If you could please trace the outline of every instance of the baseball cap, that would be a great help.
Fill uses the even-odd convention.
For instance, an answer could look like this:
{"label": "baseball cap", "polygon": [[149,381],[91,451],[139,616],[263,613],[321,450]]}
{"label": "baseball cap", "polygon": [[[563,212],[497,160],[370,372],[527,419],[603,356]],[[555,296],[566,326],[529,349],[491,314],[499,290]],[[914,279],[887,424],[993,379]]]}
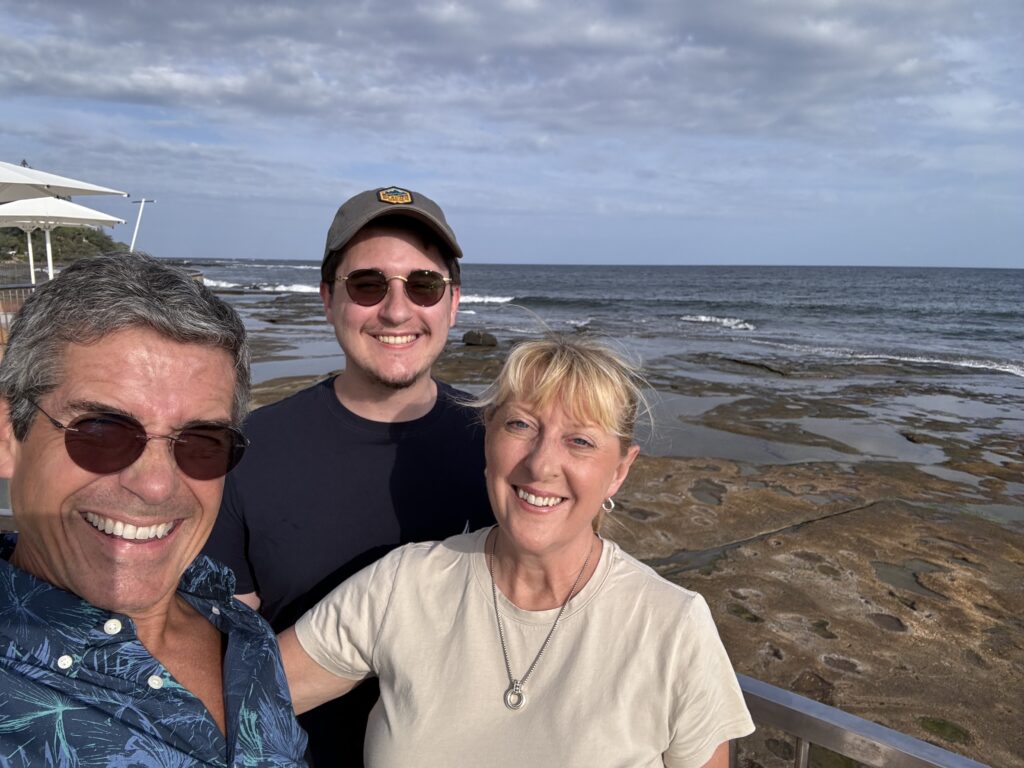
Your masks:
{"label": "baseball cap", "polygon": [[[386,215],[404,215],[418,220],[429,226],[447,245],[458,259],[463,255],[453,231],[446,221],[443,211],[434,201],[422,194],[399,187],[391,186],[362,192],[350,198],[340,206],[328,231],[322,267],[324,269],[331,254],[342,248],[365,226],[376,218]],[[322,275],[325,281],[332,279],[334,275]]]}

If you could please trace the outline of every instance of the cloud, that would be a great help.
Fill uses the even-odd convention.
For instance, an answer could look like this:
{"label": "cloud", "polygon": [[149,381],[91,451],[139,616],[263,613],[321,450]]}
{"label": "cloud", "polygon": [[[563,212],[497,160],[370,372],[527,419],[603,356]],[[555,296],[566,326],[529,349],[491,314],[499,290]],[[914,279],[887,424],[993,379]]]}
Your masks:
{"label": "cloud", "polygon": [[[215,3],[184,0],[176,4],[0,0],[0,96],[11,114],[0,150],[22,155],[34,149],[58,160],[100,154],[144,187],[155,176],[169,193],[336,202],[339,191],[417,179],[472,206],[503,205],[520,212],[592,211],[596,214],[735,217],[756,206],[795,216],[825,206],[866,206],[954,192],[965,206],[998,190],[1021,177],[1018,148],[1024,135],[1024,59],[1019,44],[1024,8],[1017,0],[799,0],[680,3],[673,0],[577,2],[517,0],[484,4],[434,0],[381,3],[316,0],[289,8],[271,2]],[[650,185],[663,186],[657,198],[635,192]]]}

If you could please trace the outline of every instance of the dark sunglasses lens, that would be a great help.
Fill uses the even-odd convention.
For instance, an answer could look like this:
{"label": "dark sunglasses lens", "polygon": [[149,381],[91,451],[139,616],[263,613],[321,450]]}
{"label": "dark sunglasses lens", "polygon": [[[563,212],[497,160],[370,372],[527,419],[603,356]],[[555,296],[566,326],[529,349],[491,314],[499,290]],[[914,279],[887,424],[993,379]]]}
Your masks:
{"label": "dark sunglasses lens", "polygon": [[349,274],[345,282],[348,295],[353,302],[363,306],[372,306],[380,302],[385,296],[388,290],[388,283],[383,273],[372,269],[356,270]]}
{"label": "dark sunglasses lens", "polygon": [[64,434],[66,449],[71,459],[79,466],[87,471],[102,474],[118,472],[132,464],[142,454],[146,443],[144,430],[135,422],[112,415],[86,416],[73,420]]}
{"label": "dark sunglasses lens", "polygon": [[406,291],[411,301],[421,306],[432,306],[440,301],[443,296],[447,286],[442,275],[432,270],[418,270],[410,273],[406,282]]}
{"label": "dark sunglasses lens", "polygon": [[232,428],[216,425],[201,425],[183,430],[174,444],[175,459],[182,472],[197,480],[207,480],[221,477],[239,463],[245,451],[245,441],[241,434]]}

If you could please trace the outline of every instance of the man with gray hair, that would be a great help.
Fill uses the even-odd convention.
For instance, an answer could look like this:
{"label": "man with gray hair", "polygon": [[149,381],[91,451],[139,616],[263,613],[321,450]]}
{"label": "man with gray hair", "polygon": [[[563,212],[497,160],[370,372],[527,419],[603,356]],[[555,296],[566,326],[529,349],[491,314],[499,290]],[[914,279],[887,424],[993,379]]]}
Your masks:
{"label": "man with gray hair", "polygon": [[216,519],[226,473],[239,462],[247,444],[238,428],[249,400],[249,356],[243,325],[235,312],[187,274],[146,257],[116,254],[78,261],[32,294],[16,317],[0,368],[0,476],[8,478],[16,535],[0,540],[0,754],[3,765],[301,765],[306,738],[295,722],[274,636],[263,619],[231,597],[236,589],[230,571],[199,554]]}

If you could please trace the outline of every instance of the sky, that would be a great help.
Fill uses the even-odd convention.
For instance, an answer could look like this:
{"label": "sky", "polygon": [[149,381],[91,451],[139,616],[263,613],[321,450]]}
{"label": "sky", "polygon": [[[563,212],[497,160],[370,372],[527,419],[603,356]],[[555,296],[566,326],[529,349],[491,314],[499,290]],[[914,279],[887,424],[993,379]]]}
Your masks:
{"label": "sky", "polygon": [[396,184],[428,195],[442,205],[470,263],[752,264],[1024,267],[1024,3],[1019,0],[508,0],[501,2],[308,0],[302,3],[90,0],[0,0],[0,159],[128,191],[132,198],[80,197],[76,201],[128,220],[112,234],[129,243],[141,198],[147,200],[136,247],[158,256],[176,258],[320,259],[332,215],[345,198],[365,189]]}

